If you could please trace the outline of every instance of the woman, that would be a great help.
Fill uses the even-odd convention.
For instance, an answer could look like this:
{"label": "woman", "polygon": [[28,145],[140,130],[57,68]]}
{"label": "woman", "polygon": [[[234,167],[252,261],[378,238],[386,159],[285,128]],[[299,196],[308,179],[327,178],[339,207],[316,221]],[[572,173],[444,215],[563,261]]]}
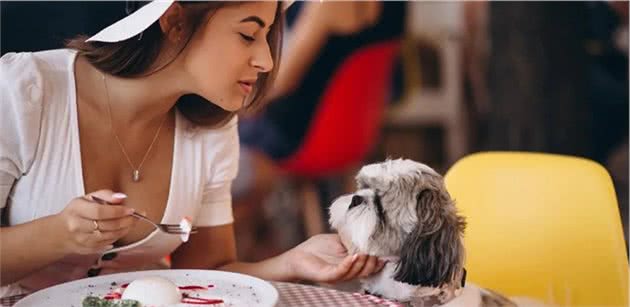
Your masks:
{"label": "woman", "polygon": [[[383,262],[371,256],[347,254],[336,235],[316,236],[283,254],[258,263],[237,263],[232,225],[230,185],[236,174],[238,161],[237,110],[257,108],[277,69],[282,23],[282,6],[276,2],[220,3],[159,1],[150,3],[89,39],[79,38],[69,42],[70,49],[6,55],[1,58],[0,151],[0,202],[3,206],[0,233],[3,297],[89,276],[157,267],[164,255],[171,254],[173,268],[211,268],[245,273],[272,280],[303,280],[334,282],[370,274],[382,268]],[[183,245],[179,236],[160,233],[131,215],[135,210],[157,222],[176,223],[189,216],[200,229]],[[114,205],[98,205],[97,197]]]}

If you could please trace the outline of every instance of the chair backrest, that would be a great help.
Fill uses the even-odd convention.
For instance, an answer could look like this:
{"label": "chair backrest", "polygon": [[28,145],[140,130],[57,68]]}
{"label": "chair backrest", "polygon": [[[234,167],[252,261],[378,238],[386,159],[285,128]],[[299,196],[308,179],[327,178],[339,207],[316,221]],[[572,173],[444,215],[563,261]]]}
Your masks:
{"label": "chair backrest", "polygon": [[448,190],[468,223],[465,234],[466,264],[469,280],[483,287],[494,289],[511,296],[528,296],[562,306],[628,306],[628,262],[616,198],[611,179],[605,169],[597,163],[582,158],[538,153],[498,152],[473,154],[460,160],[446,173],[445,182]]}
{"label": "chair backrest", "polygon": [[390,88],[393,65],[399,46],[399,40],[393,40],[374,44],[361,48],[350,55],[333,76],[324,94],[302,144],[295,154],[281,162],[281,167],[288,172],[299,175],[311,177],[318,177],[340,171],[349,166],[361,162],[377,140],[378,132],[381,126],[385,103]]}

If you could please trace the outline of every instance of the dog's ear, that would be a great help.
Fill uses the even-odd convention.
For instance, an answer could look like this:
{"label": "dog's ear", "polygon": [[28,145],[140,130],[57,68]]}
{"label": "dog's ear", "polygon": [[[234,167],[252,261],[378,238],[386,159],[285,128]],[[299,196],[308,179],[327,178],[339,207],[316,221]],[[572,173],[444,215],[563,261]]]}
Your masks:
{"label": "dog's ear", "polygon": [[428,188],[417,194],[417,201],[418,223],[404,241],[400,254],[400,260],[393,279],[406,284],[438,287],[451,281],[462,268],[464,248],[461,239],[465,225],[464,219],[457,215],[455,208],[447,193],[439,189]]}

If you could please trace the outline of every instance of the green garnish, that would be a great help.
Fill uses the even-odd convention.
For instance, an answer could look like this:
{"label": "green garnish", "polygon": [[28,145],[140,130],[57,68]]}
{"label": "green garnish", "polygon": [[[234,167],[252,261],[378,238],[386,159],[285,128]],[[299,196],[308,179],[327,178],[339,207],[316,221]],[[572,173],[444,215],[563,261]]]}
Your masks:
{"label": "green garnish", "polygon": [[87,296],[82,303],[82,307],[141,307],[140,302],[135,300],[121,300],[115,301],[102,299],[98,297],[92,296]]}

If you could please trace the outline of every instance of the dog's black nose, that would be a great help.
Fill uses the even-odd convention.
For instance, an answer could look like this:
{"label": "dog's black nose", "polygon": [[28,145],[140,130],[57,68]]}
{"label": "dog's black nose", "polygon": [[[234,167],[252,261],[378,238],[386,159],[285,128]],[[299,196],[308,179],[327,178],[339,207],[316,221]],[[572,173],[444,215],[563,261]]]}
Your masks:
{"label": "dog's black nose", "polygon": [[352,198],[351,203],[349,207],[349,209],[350,209],[359,205],[363,203],[364,202],[364,198],[363,197],[358,195],[354,195]]}

